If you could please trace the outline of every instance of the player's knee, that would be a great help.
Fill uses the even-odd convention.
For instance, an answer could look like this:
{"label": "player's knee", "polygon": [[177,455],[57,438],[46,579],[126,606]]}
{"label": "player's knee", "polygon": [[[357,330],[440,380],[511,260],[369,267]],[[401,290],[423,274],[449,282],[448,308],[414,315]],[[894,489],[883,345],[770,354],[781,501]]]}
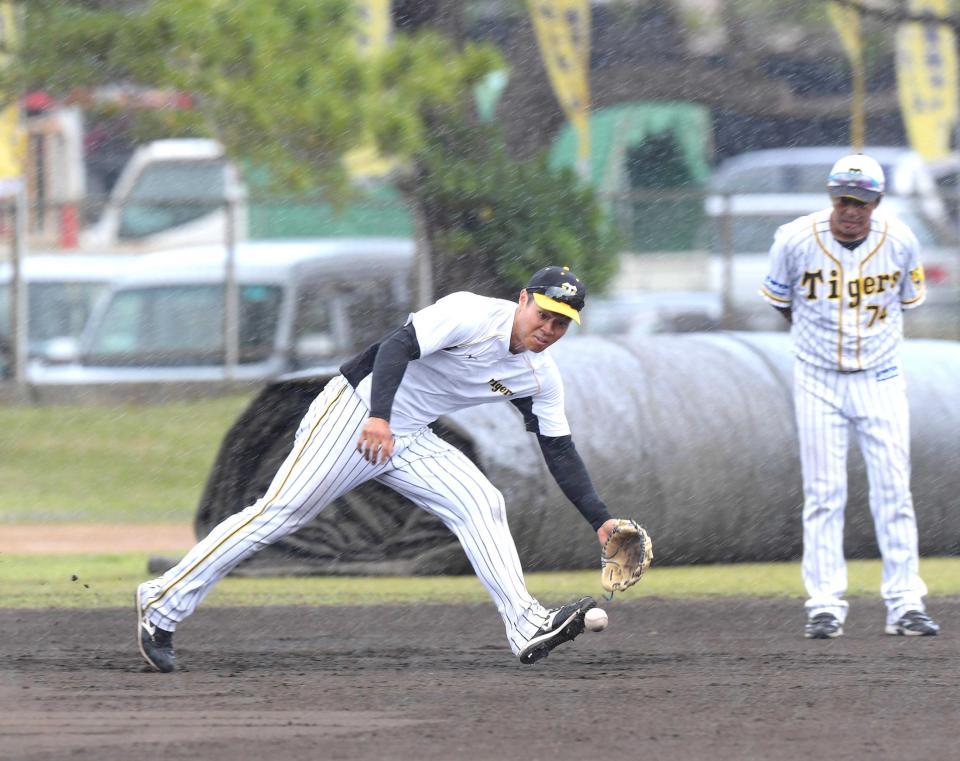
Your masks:
{"label": "player's knee", "polygon": [[506,521],[506,509],[505,500],[501,492],[494,488],[492,488],[488,491],[487,498],[488,511],[493,518],[498,521]]}

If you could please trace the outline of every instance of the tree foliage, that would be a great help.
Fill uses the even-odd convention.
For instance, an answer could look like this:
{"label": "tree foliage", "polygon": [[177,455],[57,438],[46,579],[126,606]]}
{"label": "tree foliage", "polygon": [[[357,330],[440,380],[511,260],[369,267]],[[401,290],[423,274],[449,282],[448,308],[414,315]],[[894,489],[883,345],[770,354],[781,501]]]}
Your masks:
{"label": "tree foliage", "polygon": [[109,85],[170,89],[192,94],[196,110],[146,114],[153,137],[191,135],[216,137],[233,157],[266,169],[286,191],[310,188],[335,201],[350,194],[341,157],[350,150],[373,142],[383,155],[397,157],[415,183],[402,183],[408,197],[422,204],[438,256],[434,268],[440,283],[489,289],[489,274],[495,274],[498,292],[514,291],[533,269],[551,261],[569,264],[595,284],[607,280],[612,266],[612,242],[590,191],[577,186],[572,174],[551,175],[542,159],[515,165],[507,155],[499,132],[472,126],[472,87],[502,62],[499,53],[489,46],[448,38],[424,25],[412,33],[397,33],[391,47],[376,58],[366,57],[355,44],[356,22],[353,0],[153,0],[118,10],[87,7],[67,0],[30,0],[19,66],[3,87],[19,90],[43,89],[62,99],[79,90]]}
{"label": "tree foliage", "polygon": [[534,270],[550,264],[569,265],[594,293],[602,290],[616,271],[617,236],[599,206],[592,190],[581,185],[572,171],[551,172],[543,154],[519,163],[509,157],[500,129],[492,126],[473,125],[451,118],[431,131],[433,137],[417,158],[421,171],[416,194],[426,215],[434,253],[434,277],[438,294],[462,288],[474,288],[512,299]]}
{"label": "tree foliage", "polygon": [[38,0],[30,5],[18,81],[20,89],[43,89],[62,97],[81,88],[110,85],[168,88],[192,93],[198,110],[167,121],[176,130],[193,134],[202,133],[219,139],[231,154],[268,167],[290,188],[327,187],[335,193],[344,190],[342,154],[374,138],[390,154],[409,156],[425,139],[419,115],[425,109],[453,103],[500,60],[493,49],[472,44],[458,50],[448,41],[427,32],[399,39],[387,55],[373,62],[355,45],[355,10],[351,0],[158,0],[131,10],[90,10],[62,0]]}

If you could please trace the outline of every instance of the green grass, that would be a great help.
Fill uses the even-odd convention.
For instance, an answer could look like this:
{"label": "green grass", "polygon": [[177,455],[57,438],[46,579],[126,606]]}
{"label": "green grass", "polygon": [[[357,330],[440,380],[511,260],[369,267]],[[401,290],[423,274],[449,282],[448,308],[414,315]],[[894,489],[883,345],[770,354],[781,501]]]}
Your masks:
{"label": "green grass", "polygon": [[[98,406],[0,407],[0,524],[56,522],[121,523],[190,522],[222,437],[248,402],[246,395],[157,405]],[[93,555],[0,555],[0,608],[109,607],[129,605],[134,586],[147,577],[145,553]],[[488,601],[486,592],[474,576],[455,577],[226,579],[209,597],[209,605],[433,603]],[[797,563],[654,568],[646,580],[622,597],[804,596]],[[548,605],[582,594],[600,595],[599,570],[528,575],[529,589]],[[921,570],[932,595],[960,595],[960,558],[931,558],[923,560]],[[880,575],[879,561],[854,561],[849,566],[851,596],[878,595]]]}
{"label": "green grass", "polygon": [[[116,555],[0,555],[0,608],[111,607],[130,605],[135,586],[147,577],[145,553]],[[226,578],[212,593],[204,605],[218,606],[443,603],[480,603],[489,601],[486,592],[474,576],[452,576],[444,577],[310,577],[250,579]],[[647,577],[619,599],[646,597],[679,598],[721,596],[804,597],[798,563],[767,563],[653,568]],[[599,571],[528,574],[527,581],[531,592],[548,605],[587,593],[600,597]],[[920,569],[932,596],[960,596],[960,558],[923,558]],[[849,562],[849,596],[878,596],[880,577],[879,560]]]}
{"label": "green grass", "polygon": [[236,396],[156,405],[0,407],[0,511],[0,523],[81,522],[188,522],[192,519],[208,473],[224,434],[248,402],[248,396]]}

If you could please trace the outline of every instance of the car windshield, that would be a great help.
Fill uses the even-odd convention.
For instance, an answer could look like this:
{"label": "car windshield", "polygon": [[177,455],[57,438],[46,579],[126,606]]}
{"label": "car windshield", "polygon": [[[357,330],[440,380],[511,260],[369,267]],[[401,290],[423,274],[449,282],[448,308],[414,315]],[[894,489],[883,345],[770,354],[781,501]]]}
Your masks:
{"label": "car windshield", "polygon": [[[157,287],[131,288],[115,293],[84,348],[84,363],[94,365],[180,366],[222,364],[225,358],[223,318],[224,288],[220,285],[173,285]],[[242,285],[239,289],[239,362],[249,363],[267,360],[275,344],[282,294],[282,287],[273,285]]]}
{"label": "car windshield", "polygon": [[[223,205],[225,196],[225,162],[221,160],[198,161],[173,161],[159,162],[147,166],[137,180],[122,210],[119,228],[120,238],[137,239],[185,224],[214,212]],[[189,198],[184,197],[185,192],[189,193]]]}
{"label": "car windshield", "polygon": [[[51,339],[64,337],[79,338],[97,298],[108,288],[106,282],[43,282],[28,285],[28,332],[29,351],[32,355],[42,352],[44,344]],[[0,336],[10,337],[10,284],[1,284],[0,289]]]}
{"label": "car windshield", "polygon": [[301,282],[298,290],[295,321],[298,361],[305,365],[328,361],[332,358],[346,356],[360,350],[381,339],[386,332],[402,325],[409,311],[409,296],[404,276],[389,276],[377,277],[368,275],[363,278],[363,284],[331,278],[315,281]]}
{"label": "car windshield", "polygon": [[[832,163],[792,164],[745,167],[738,170],[720,171],[715,175],[712,185],[715,192],[749,194],[762,193],[821,194],[825,191],[826,181],[832,167]],[[883,166],[886,176],[891,176],[892,170],[890,166]]]}

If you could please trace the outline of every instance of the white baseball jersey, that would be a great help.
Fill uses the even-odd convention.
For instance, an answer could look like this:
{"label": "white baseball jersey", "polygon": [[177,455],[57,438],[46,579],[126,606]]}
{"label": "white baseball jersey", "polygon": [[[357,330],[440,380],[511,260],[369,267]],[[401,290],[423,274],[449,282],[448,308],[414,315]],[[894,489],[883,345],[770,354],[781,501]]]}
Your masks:
{"label": "white baseball jersey", "polygon": [[797,356],[804,361],[826,369],[852,371],[893,366],[902,338],[902,310],[918,306],[926,295],[918,242],[907,226],[894,217],[885,215],[878,209],[872,214],[869,234],[857,248],[850,250],[836,241],[830,231],[830,208],[783,225],[777,232],[770,253],[770,268],[761,290],[763,297],[774,306],[793,308],[792,336]]}
{"label": "white baseball jersey", "polygon": [[[526,351],[515,354],[510,352],[510,339],[517,303],[458,291],[409,316],[420,346],[420,358],[409,364],[394,399],[390,421],[391,429],[398,434],[419,430],[443,415],[466,407],[527,397],[533,398],[533,413],[538,417],[540,434],[552,437],[570,435],[570,429],[565,415],[563,387],[557,366],[547,350],[538,354]],[[357,386],[357,392],[369,407],[372,376],[367,375]]]}
{"label": "white baseball jersey", "polygon": [[546,352],[511,354],[508,347],[517,304],[459,292],[411,315],[420,342],[421,358],[409,363],[396,395],[390,422],[395,435],[394,453],[387,463],[371,464],[357,451],[357,440],[369,416],[370,375],[362,379],[355,390],[342,375],[331,380],[303,418],[289,454],[262,499],[221,522],[166,574],[143,585],[142,609],[151,623],[171,632],[191,614],[220,578],[256,551],[307,524],[329,503],[366,481],[375,480],[402,494],[415,504],[440,518],[459,540],[476,573],[488,591],[502,617],[511,649],[516,653],[547,623],[550,614],[526,589],[520,562],[508,524],[503,496],[466,455],[438,437],[426,426],[440,415],[458,408],[531,396],[542,435],[559,436],[570,434],[563,408],[563,390],[556,365]]}
{"label": "white baseball jersey", "polygon": [[903,222],[874,210],[867,238],[852,250],[841,245],[830,232],[831,208],[796,220],[779,228],[770,252],[770,269],[760,293],[772,306],[792,309],[792,337],[797,358],[794,374],[794,396],[804,488],[802,577],[809,597],[805,606],[810,617],[828,611],[844,622],[848,608],[846,563],[843,550],[844,517],[847,498],[847,458],[849,431],[852,425],[868,468],[869,504],[883,561],[881,592],[887,607],[888,625],[910,610],[922,610],[926,588],[918,572],[917,528],[910,489],[909,413],[899,352],[902,339],[902,311],[919,305],[926,294],[916,238]]}

